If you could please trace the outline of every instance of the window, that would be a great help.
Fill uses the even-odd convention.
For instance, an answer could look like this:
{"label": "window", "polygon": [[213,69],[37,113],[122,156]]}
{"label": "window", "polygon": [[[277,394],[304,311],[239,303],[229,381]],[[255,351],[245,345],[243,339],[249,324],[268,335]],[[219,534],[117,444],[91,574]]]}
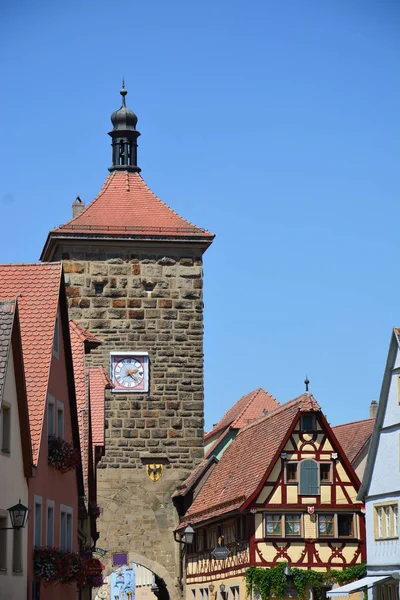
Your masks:
{"label": "window", "polygon": [[10,407],[3,403],[1,409],[1,448],[2,452],[10,453],[10,442],[11,420],[11,412]]}
{"label": "window", "polygon": [[57,402],[57,436],[63,439],[64,435],[64,407],[63,403],[59,402]]}
{"label": "window", "polygon": [[378,536],[379,538],[383,538],[383,513],[383,509],[384,508],[380,507],[377,509],[378,525]]}
{"label": "window", "polygon": [[300,515],[285,515],[285,530],[286,536],[300,536],[301,534],[301,519]]}
{"label": "window", "polygon": [[319,479],[318,464],[315,460],[308,459],[304,460],[300,463],[300,486],[299,495],[319,495]]}
{"label": "window", "polygon": [[103,294],[104,284],[102,283],[96,283],[94,284],[95,290],[95,294],[97,295],[101,295]]}
{"label": "window", "polygon": [[8,518],[5,516],[0,516],[0,571],[7,571],[7,532],[4,528],[8,527]]}
{"label": "window", "polygon": [[282,515],[266,515],[265,526],[266,536],[282,536]]}
{"label": "window", "polygon": [[60,513],[60,548],[64,550],[72,550],[72,508],[61,504]]}
{"label": "window", "polygon": [[34,546],[39,548],[42,544],[42,498],[35,495],[34,500]]}
{"label": "window", "polygon": [[229,588],[229,593],[228,600],[239,600],[239,587],[240,586],[236,585]]}
{"label": "window", "polygon": [[53,356],[58,359],[59,357],[59,315],[57,312],[56,318],[54,331],[53,346]]}
{"label": "window", "polygon": [[47,422],[48,436],[55,435],[55,403],[54,398],[49,395],[48,397],[48,401]]}
{"label": "window", "polygon": [[236,535],[236,540],[243,540],[247,539],[247,520],[246,515],[242,515],[242,516],[236,518],[236,522],[235,524],[236,530],[235,537]]}
{"label": "window", "polygon": [[23,529],[13,529],[13,553],[12,568],[13,572],[17,573],[21,573],[23,571],[22,552],[22,541]]}
{"label": "window", "polygon": [[47,500],[47,509],[46,532],[46,545],[50,547],[54,546],[54,502],[50,500]]}
{"label": "window", "polygon": [[319,536],[334,536],[334,514],[329,514],[325,515],[318,515],[318,528]]}
{"label": "window", "polygon": [[306,413],[301,415],[301,429],[304,431],[315,431],[316,427],[316,421],[315,414],[311,413]]}
{"label": "window", "polygon": [[286,466],[286,483],[297,483],[298,481],[298,467],[297,463],[287,463]]}
{"label": "window", "polygon": [[320,482],[321,484],[326,483],[331,483],[332,481],[332,474],[331,463],[320,463]]}
{"label": "window", "polygon": [[354,533],[353,532],[353,521],[354,519],[352,514],[337,514],[337,521],[338,537],[353,537]]}
{"label": "window", "polygon": [[374,529],[375,539],[391,539],[399,537],[398,510],[398,503],[386,502],[385,503],[374,505]]}
{"label": "window", "polygon": [[318,514],[318,533],[320,537],[354,537],[354,515],[349,513],[345,514],[340,513],[336,514]]}

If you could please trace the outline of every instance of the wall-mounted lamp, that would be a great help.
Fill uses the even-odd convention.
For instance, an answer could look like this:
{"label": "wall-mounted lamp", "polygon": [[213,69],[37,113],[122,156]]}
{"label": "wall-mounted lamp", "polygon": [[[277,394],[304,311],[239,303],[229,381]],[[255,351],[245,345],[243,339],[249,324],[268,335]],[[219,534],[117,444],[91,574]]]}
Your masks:
{"label": "wall-mounted lamp", "polygon": [[213,593],[215,589],[215,588],[214,584],[210,584],[209,587],[210,594],[211,593]]}
{"label": "wall-mounted lamp", "polygon": [[188,524],[184,530],[183,533],[180,538],[176,538],[176,532],[174,532],[174,540],[179,543],[186,545],[188,544],[192,544],[194,537],[195,532],[193,528],[192,528],[190,524]]}
{"label": "wall-mounted lamp", "polygon": [[12,527],[0,528],[2,530],[8,530],[13,529],[18,530],[25,527],[27,520],[29,511],[28,507],[27,507],[22,504],[20,499],[19,503],[7,509],[9,513]]}
{"label": "wall-mounted lamp", "polygon": [[285,576],[288,577],[291,575],[291,569],[289,563],[286,563],[284,571]]}
{"label": "wall-mounted lamp", "polygon": [[223,593],[224,595],[226,588],[225,584],[220,584],[219,589],[222,595]]}

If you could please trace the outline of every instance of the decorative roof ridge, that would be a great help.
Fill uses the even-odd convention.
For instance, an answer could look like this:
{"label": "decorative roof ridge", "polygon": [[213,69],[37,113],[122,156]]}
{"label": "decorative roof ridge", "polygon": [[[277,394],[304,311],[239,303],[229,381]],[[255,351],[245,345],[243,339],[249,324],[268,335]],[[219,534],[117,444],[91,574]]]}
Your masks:
{"label": "decorative roof ridge", "polygon": [[29,266],[39,266],[44,268],[50,266],[60,265],[61,267],[61,261],[52,261],[44,263],[39,261],[37,262],[33,262],[23,263],[25,262],[17,263],[0,263],[0,266],[10,266],[14,267]]}
{"label": "decorative roof ridge", "polygon": [[[259,387],[249,393],[253,394],[252,395],[245,407],[244,407],[242,411],[232,422],[230,426],[234,428],[235,424],[243,415],[249,407],[251,403],[253,403],[259,394],[262,392],[268,395],[275,401],[280,405],[280,402],[273,396],[268,391],[261,387]],[[270,411],[268,412],[272,412],[274,411]],[[259,417],[262,418],[264,417]]]}
{"label": "decorative roof ridge", "polygon": [[238,433],[237,437],[252,427],[256,426],[274,416],[279,412],[283,412],[288,409],[294,406],[296,402],[300,402],[301,396],[294,399],[283,404],[259,419],[253,422],[248,424],[240,429]]}
{"label": "decorative roof ridge", "polygon": [[373,418],[362,419],[345,423],[338,425],[332,425],[331,428],[334,429],[347,426],[356,424],[361,423],[363,423],[371,421],[371,422],[376,420],[376,418],[375,417],[371,417]]}
{"label": "decorative roof ridge", "polygon": [[[221,418],[209,431],[204,434],[204,439],[206,442],[209,438],[230,427],[242,416],[244,412],[254,400],[255,398],[261,391],[268,395],[275,401],[280,404],[278,400],[262,387],[258,387],[242,396],[227,410],[225,412]],[[219,425],[224,419],[231,410],[246,396],[251,396],[241,413],[240,413],[228,423]]]}

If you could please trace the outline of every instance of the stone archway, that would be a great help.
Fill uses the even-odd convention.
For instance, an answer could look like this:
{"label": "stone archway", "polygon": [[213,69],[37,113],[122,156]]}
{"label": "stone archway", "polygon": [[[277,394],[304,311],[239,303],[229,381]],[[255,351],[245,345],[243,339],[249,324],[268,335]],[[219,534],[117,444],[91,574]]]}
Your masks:
{"label": "stone archway", "polygon": [[[152,560],[133,552],[128,554],[128,564],[125,568],[127,572],[138,566],[142,567],[153,575],[152,584],[148,581],[148,585],[138,589],[136,586],[136,580],[133,586],[134,597],[143,600],[177,600],[177,595],[174,583],[170,576],[164,567]],[[120,596],[116,594],[113,585],[119,572],[123,573],[124,567],[118,567],[110,568],[104,570],[104,585],[98,589],[94,596],[95,600],[119,600]],[[120,593],[123,600],[132,598],[132,595]],[[122,584],[121,588],[125,587]]]}

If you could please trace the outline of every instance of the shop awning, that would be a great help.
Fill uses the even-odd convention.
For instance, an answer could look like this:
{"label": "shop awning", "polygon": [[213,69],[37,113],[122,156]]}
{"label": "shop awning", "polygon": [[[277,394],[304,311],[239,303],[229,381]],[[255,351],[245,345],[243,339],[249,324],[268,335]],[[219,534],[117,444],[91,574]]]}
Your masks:
{"label": "shop awning", "polygon": [[343,598],[348,598],[350,594],[359,590],[365,587],[370,588],[378,583],[382,583],[391,579],[391,576],[368,576],[359,580],[337,588],[329,591],[326,593],[327,597],[335,599],[345,597]]}

